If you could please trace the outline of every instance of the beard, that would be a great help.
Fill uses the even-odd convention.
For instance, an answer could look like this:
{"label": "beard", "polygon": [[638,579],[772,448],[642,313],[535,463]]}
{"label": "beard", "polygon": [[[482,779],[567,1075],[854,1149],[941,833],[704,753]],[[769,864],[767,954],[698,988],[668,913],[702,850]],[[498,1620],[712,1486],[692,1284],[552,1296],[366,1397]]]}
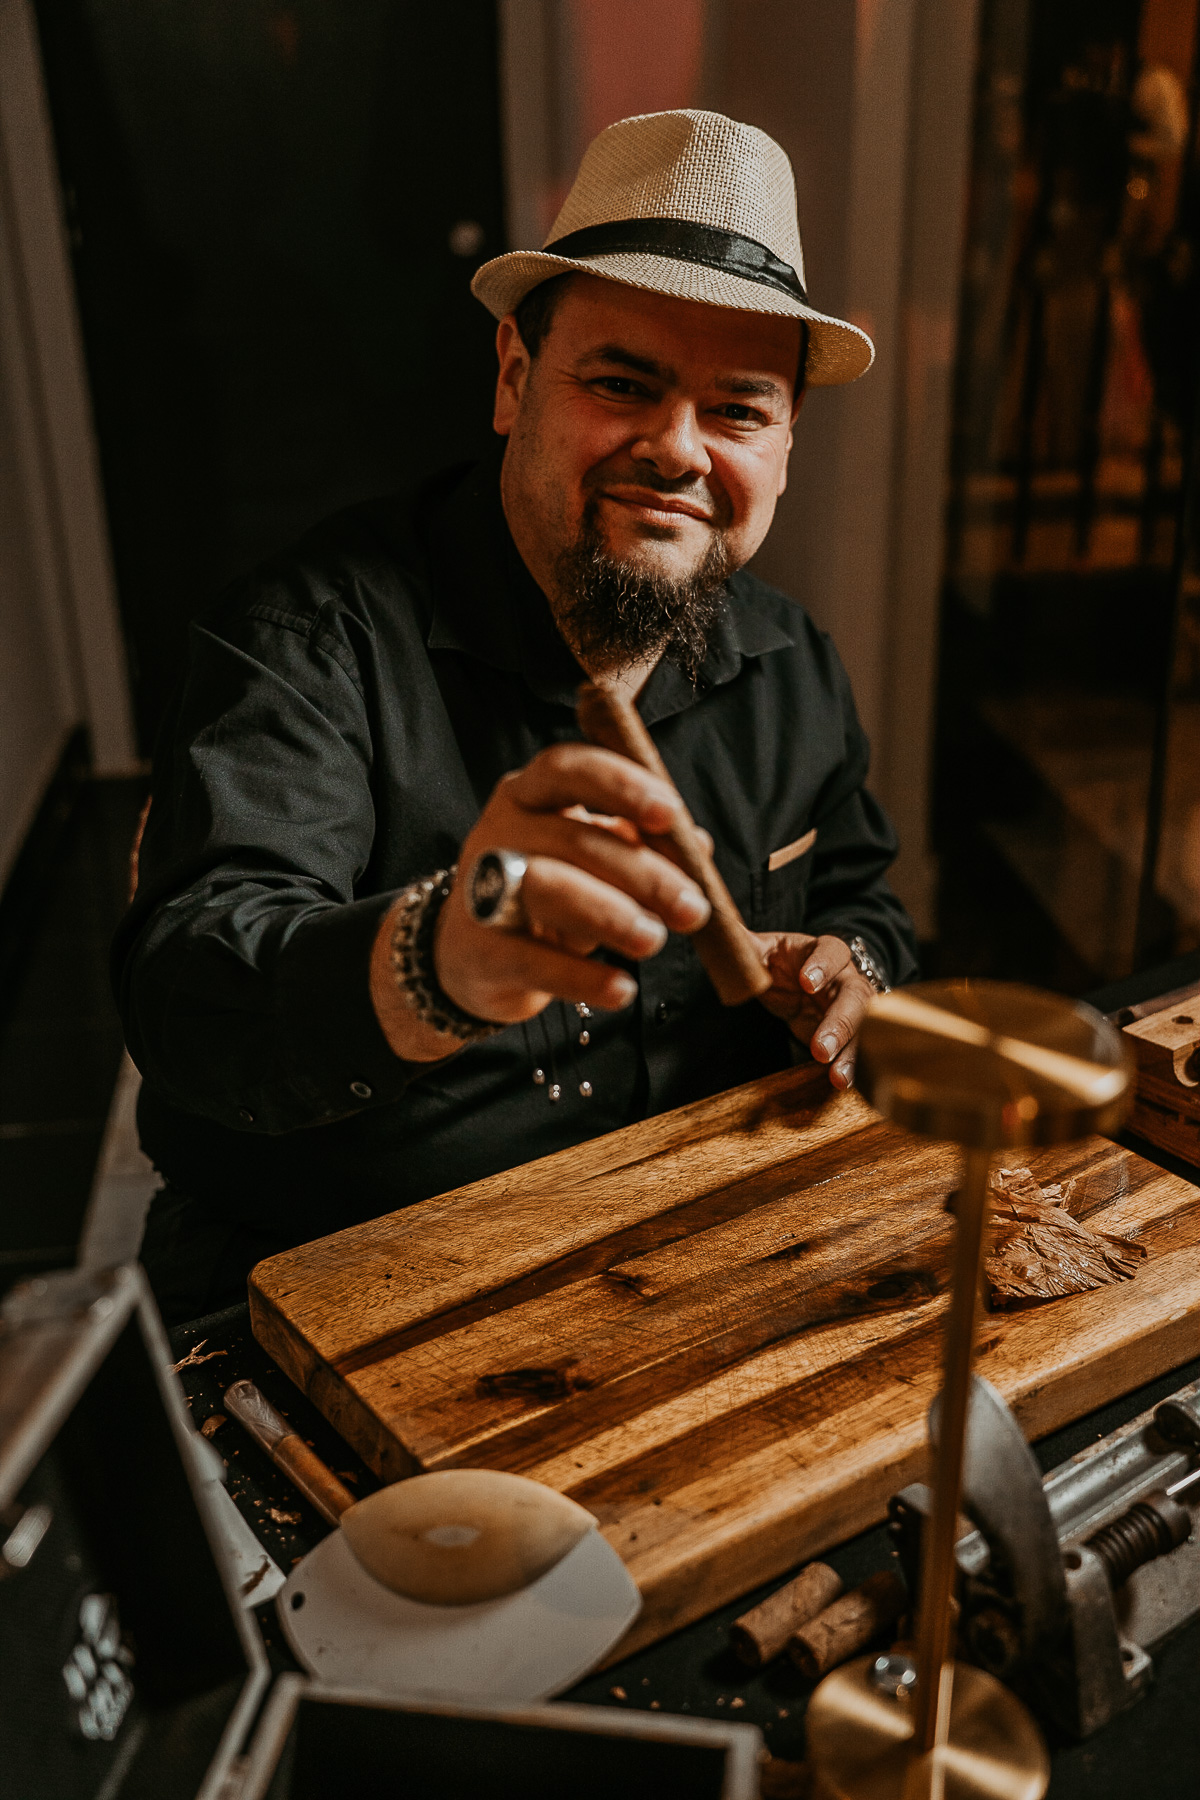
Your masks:
{"label": "beard", "polygon": [[555,610],[558,627],[577,658],[590,674],[615,674],[656,654],[678,666],[695,686],[707,652],[712,629],[725,610],[731,562],[723,532],[717,532],[703,558],[690,574],[677,580],[613,558],[597,523],[598,502],[592,499],[585,508],[580,531],[575,542],[559,555],[555,567],[560,600]]}

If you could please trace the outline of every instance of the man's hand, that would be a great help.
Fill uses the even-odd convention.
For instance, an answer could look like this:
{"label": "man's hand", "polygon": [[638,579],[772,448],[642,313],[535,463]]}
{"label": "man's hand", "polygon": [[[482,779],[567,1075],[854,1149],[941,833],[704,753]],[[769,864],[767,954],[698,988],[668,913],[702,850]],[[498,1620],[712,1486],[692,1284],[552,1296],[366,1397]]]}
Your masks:
{"label": "man's hand", "polygon": [[769,1011],[786,1021],[796,1038],[808,1042],[813,1058],[830,1065],[830,1081],[835,1088],[846,1089],[853,1084],[858,1031],[874,992],[854,963],[846,943],[837,937],[785,933],[754,935],[763,949],[774,985],[760,999]]}
{"label": "man's hand", "polygon": [[[601,946],[637,962],[662,949],[669,929],[690,934],[708,919],[709,904],[697,885],[643,839],[668,832],[683,805],[673,788],[623,757],[586,745],[565,743],[542,752],[525,768],[501,780],[461,849],[458,879],[438,921],[434,950],[436,977],[448,996],[471,1015],[505,1024],[532,1018],[556,997],[614,1011],[631,1003],[638,989],[631,975],[591,956]],[[520,896],[529,924],[519,933],[479,926],[468,913],[463,896],[464,882],[478,854],[493,847],[520,852],[528,862]],[[409,1060],[437,1060],[457,1044],[422,1024],[406,1006],[389,967],[388,950],[395,921],[389,912],[380,929],[372,959],[371,988],[376,1011],[392,1049]]]}

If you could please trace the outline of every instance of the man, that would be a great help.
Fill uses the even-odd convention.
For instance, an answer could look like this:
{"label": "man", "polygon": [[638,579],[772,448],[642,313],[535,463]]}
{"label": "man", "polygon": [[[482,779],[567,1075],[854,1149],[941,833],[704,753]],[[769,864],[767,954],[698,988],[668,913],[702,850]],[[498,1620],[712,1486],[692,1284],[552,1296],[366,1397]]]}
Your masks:
{"label": "man", "polygon": [[[786,1065],[797,1041],[829,1067],[835,1088],[852,1081],[854,1037],[874,986],[914,971],[910,926],[883,878],[896,846],[888,823],[863,787],[868,753],[837,654],[796,605],[743,572],[774,516],[805,383],[851,380],[870,365],[869,340],[807,305],[790,165],[765,134],[710,113],[680,111],[620,122],[594,142],[544,252],[503,255],[477,272],[474,290],[500,319],[495,425],[504,453],[430,481],[413,499],[356,507],[244,581],[192,627],[189,669],[161,739],[135,901],[115,949],[129,1049],[143,1074],[142,1142],[169,1184],[153,1205],[142,1253],[168,1318],[184,1318],[236,1298],[257,1258]],[[580,742],[573,700],[588,675],[633,697],[770,967],[765,1001],[722,1009],[688,938],[709,912],[700,890],[656,848],[680,805],[673,789],[625,759]]]}

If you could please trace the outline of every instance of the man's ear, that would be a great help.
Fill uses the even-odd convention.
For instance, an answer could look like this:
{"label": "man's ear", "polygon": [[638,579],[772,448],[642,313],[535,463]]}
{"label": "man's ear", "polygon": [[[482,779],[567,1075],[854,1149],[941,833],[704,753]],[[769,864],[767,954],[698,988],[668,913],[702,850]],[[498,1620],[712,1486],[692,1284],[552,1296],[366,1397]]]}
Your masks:
{"label": "man's ear", "polygon": [[794,428],[807,391],[804,387],[794,397],[777,490],[777,499],[786,491],[788,472],[788,464],[794,441]]}
{"label": "man's ear", "polygon": [[499,366],[494,408],[493,428],[497,434],[506,436],[511,433],[519,412],[531,364],[531,360],[520,335],[514,314],[510,313],[501,320],[497,332],[496,343]]}

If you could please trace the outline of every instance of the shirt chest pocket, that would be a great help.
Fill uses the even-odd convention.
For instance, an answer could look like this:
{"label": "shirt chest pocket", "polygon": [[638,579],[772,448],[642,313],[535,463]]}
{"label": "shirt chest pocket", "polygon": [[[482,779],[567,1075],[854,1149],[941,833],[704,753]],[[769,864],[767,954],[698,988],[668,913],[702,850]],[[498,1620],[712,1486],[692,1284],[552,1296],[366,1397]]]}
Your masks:
{"label": "shirt chest pocket", "polygon": [[748,922],[754,930],[799,930],[803,928],[807,896],[813,863],[812,851],[816,838],[816,830],[811,830],[799,839],[775,852],[766,863],[752,874],[750,916]]}

